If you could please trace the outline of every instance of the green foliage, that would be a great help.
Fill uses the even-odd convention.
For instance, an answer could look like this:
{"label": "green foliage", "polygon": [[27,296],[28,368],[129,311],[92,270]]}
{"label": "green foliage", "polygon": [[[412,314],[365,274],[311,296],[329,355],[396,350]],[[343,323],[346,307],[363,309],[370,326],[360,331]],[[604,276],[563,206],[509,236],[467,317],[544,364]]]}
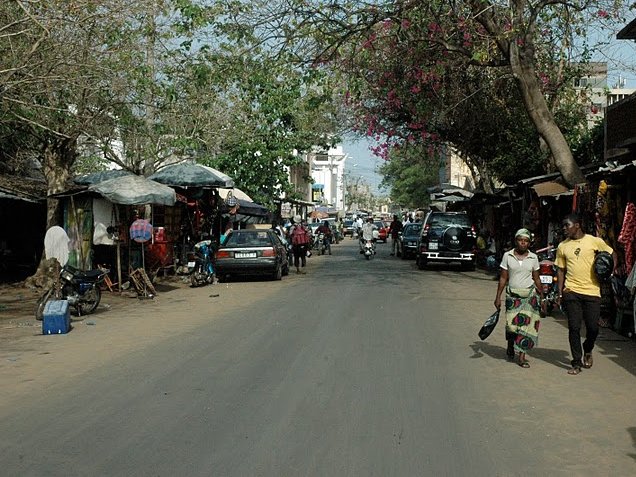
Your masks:
{"label": "green foliage", "polygon": [[[329,76],[318,71],[305,72],[290,68],[287,62],[266,56],[248,59],[225,55],[207,58],[216,68],[222,67],[226,74],[221,78],[215,78],[216,85],[228,94],[222,99],[232,113],[225,124],[224,133],[217,144],[212,143],[213,139],[203,134],[200,148],[203,154],[210,156],[205,162],[231,176],[239,187],[263,204],[273,205],[273,201],[282,191],[291,196],[293,190],[288,181],[288,168],[302,161],[298,154],[311,151],[314,147],[327,148],[339,140],[333,133],[335,114]],[[214,149],[219,152],[211,154]]]}
{"label": "green foliage", "polygon": [[431,200],[427,188],[439,183],[440,168],[444,165],[439,150],[437,154],[420,146],[409,146],[409,147],[392,149],[390,160],[384,163],[379,169],[383,176],[382,186],[390,188],[390,197],[393,203],[412,209],[420,207],[426,207]]}

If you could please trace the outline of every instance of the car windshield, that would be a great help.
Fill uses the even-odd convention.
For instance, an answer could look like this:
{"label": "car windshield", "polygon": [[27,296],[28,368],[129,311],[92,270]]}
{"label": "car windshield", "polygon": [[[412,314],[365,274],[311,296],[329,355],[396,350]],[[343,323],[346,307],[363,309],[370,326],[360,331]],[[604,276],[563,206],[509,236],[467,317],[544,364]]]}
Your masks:
{"label": "car windshield", "polygon": [[239,230],[232,233],[223,247],[226,248],[255,247],[272,247],[272,241],[267,231],[257,231],[249,230],[243,231]]}
{"label": "car windshield", "polygon": [[445,215],[442,214],[438,215],[432,215],[429,219],[428,224],[431,226],[443,226],[458,225],[467,227],[471,227],[471,222],[468,216],[463,214],[459,214]]}
{"label": "car windshield", "polygon": [[344,221],[344,225],[345,227],[349,227],[353,225],[353,221],[349,220],[345,220],[347,221]]}
{"label": "car windshield", "polygon": [[422,225],[423,224],[417,223],[415,224],[411,224],[407,225],[404,229],[403,235],[417,235],[421,231]]}
{"label": "car windshield", "polygon": [[384,228],[384,224],[382,223],[383,222],[378,221],[374,222],[374,225],[379,228]]}

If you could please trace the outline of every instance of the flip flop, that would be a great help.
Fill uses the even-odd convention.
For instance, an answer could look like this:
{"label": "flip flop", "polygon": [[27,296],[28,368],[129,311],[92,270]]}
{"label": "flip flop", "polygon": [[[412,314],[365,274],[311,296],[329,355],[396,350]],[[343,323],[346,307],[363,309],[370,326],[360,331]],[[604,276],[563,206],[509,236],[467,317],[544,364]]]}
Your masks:
{"label": "flip flop", "polygon": [[583,368],[590,369],[588,368],[592,368],[593,364],[593,357],[591,353],[587,353],[584,355],[583,364]]}
{"label": "flip flop", "polygon": [[525,361],[520,361],[517,363],[520,367],[524,368],[528,368],[530,367],[530,363],[528,361],[524,360]]}
{"label": "flip flop", "polygon": [[577,375],[581,373],[582,371],[583,370],[579,367],[574,367],[570,369],[567,372],[568,375]]}

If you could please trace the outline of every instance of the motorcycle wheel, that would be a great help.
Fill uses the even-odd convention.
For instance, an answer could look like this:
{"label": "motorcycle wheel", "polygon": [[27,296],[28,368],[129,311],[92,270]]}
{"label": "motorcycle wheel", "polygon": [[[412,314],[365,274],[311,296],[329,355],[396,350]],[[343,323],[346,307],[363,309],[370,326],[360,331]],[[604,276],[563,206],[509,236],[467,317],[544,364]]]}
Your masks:
{"label": "motorcycle wheel", "polygon": [[191,281],[191,285],[192,287],[196,287],[199,286],[198,273],[198,272],[194,271],[190,276]]}
{"label": "motorcycle wheel", "polygon": [[47,291],[38,299],[35,314],[36,320],[41,321],[43,320],[43,315],[44,309],[52,294],[53,294],[54,288],[52,288]]}
{"label": "motorcycle wheel", "polygon": [[101,290],[97,284],[95,284],[92,289],[85,293],[84,297],[82,297],[82,301],[77,305],[77,308],[79,315],[86,314],[90,314],[94,312],[97,308],[100,302],[101,298]]}

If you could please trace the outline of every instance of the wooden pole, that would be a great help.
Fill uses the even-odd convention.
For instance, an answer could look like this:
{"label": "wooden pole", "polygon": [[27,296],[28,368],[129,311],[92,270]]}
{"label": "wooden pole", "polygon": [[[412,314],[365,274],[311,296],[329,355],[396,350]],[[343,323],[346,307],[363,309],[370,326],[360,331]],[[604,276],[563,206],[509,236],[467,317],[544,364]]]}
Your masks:
{"label": "wooden pole", "polygon": [[118,236],[116,244],[117,255],[116,260],[117,258],[117,266],[118,286],[118,290],[120,294],[122,290],[122,273],[121,266],[120,245],[120,241]]}

